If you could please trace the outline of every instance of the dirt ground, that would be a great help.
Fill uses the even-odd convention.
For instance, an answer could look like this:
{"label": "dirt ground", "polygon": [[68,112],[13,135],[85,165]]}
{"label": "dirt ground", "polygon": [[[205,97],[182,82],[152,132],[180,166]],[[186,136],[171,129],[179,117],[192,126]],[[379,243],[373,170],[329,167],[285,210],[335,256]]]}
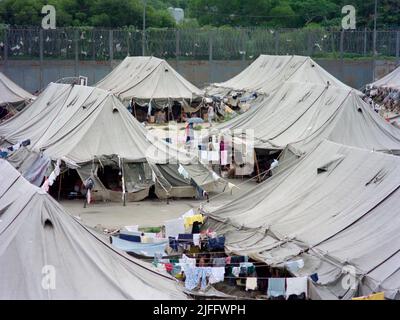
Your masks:
{"label": "dirt ground", "polygon": [[[192,199],[182,199],[170,200],[169,204],[164,201],[156,199],[151,199],[138,202],[128,203],[125,207],[120,203],[98,203],[92,204],[84,208],[83,205],[83,200],[66,200],[61,202],[65,209],[71,214],[80,218],[83,223],[90,227],[100,227],[111,229],[120,228],[127,225],[138,225],[141,227],[152,227],[161,226],[164,221],[178,217],[192,208],[198,208],[203,201]],[[229,181],[239,187],[233,189],[232,194],[229,191],[216,197],[215,199],[211,198],[209,206],[217,207],[229,202],[257,185],[255,181],[245,182],[247,180],[235,179]]]}

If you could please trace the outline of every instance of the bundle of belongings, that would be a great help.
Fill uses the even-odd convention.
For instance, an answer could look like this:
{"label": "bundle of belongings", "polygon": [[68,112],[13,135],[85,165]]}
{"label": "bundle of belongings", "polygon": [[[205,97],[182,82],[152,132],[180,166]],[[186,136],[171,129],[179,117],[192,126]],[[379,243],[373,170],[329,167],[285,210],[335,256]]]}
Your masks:
{"label": "bundle of belongings", "polygon": [[0,158],[5,159],[13,153],[20,149],[21,147],[25,147],[31,144],[29,139],[27,139],[13,145],[7,146],[9,147],[0,148]]}
{"label": "bundle of belongings", "polygon": [[365,94],[384,109],[384,111],[389,112],[400,113],[400,68],[397,68],[382,78],[366,86]]}

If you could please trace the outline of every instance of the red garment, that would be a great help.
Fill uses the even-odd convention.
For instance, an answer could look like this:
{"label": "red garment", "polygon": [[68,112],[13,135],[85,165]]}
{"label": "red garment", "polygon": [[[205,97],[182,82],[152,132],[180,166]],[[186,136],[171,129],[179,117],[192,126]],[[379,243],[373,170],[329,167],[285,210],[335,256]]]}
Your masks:
{"label": "red garment", "polygon": [[169,263],[166,263],[165,266],[166,271],[170,273],[171,271],[172,273],[173,268],[173,264]]}

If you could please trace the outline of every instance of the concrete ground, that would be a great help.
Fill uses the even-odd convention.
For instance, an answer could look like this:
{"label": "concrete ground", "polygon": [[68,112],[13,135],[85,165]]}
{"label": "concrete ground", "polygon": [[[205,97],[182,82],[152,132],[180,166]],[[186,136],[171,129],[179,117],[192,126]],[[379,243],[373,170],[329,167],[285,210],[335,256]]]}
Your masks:
{"label": "concrete ground", "polygon": [[[170,200],[169,204],[158,199],[150,199],[139,202],[129,203],[124,207],[121,203],[98,203],[92,204],[84,208],[83,205],[83,200],[67,200],[60,202],[69,213],[80,218],[83,223],[89,227],[106,228],[110,230],[116,229],[128,225],[138,225],[141,227],[154,227],[163,225],[164,221],[178,217],[192,208],[197,208],[205,201],[190,199],[184,199]],[[257,183],[253,181],[246,182],[246,180],[234,179],[229,181],[239,187],[233,189],[232,193],[229,191],[211,198],[209,206],[217,207],[229,202],[236,198],[257,185]]]}

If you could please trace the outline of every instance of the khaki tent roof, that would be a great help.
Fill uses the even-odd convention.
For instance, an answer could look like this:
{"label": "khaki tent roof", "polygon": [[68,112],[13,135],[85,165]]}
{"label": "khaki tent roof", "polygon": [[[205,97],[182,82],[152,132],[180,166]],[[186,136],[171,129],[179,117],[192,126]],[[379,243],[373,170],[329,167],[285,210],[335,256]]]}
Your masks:
{"label": "khaki tent roof", "polygon": [[34,96],[20,87],[2,73],[0,71],[0,105],[11,103],[11,104],[16,103],[18,103],[29,100],[34,98]]}
{"label": "khaki tent roof", "polygon": [[400,67],[398,67],[390,73],[385,76],[382,78],[370,84],[369,85],[369,86],[374,87],[379,87],[390,88],[400,90]]}
{"label": "khaki tent roof", "polygon": [[13,144],[29,138],[31,142],[30,149],[37,152],[44,151],[44,154],[54,160],[64,157],[77,163],[82,163],[90,161],[97,157],[115,155],[131,161],[140,161],[151,160],[155,163],[165,163],[173,157],[179,157],[183,164],[191,159],[190,155],[177,150],[173,150],[163,142],[156,139],[128,112],[126,108],[112,93],[98,88],[83,86],[51,83],[33,104],[12,118],[0,125],[0,137]]}
{"label": "khaki tent roof", "polygon": [[281,83],[286,81],[301,82],[305,84],[313,84],[326,85],[328,81],[333,86],[345,88],[350,88],[330,74],[309,57],[303,56],[288,56],[260,55],[252,64],[236,76],[225,82],[212,84],[213,89],[209,89],[212,91],[218,91],[218,88],[223,89],[227,89],[236,91],[257,92],[263,94],[268,94],[280,87]]}
{"label": "khaki tent roof", "polygon": [[192,100],[203,95],[203,91],[193,85],[185,79],[168,64],[165,60],[153,57],[126,57],[113,71],[95,85],[99,88],[110,91],[120,98],[123,102],[133,98],[142,100],[167,99],[175,99],[179,100],[186,99]]}
{"label": "khaki tent roof", "polygon": [[360,98],[357,91],[341,87],[331,86],[322,86],[317,84],[297,82],[282,82],[280,88],[257,104],[245,113],[216,127],[221,130],[254,130],[255,148],[274,149],[283,149],[289,144],[302,151],[307,151],[322,140],[326,139],[348,145],[374,150],[400,150],[400,130],[389,124],[371,109],[371,107]]}
{"label": "khaki tent roof", "polygon": [[[161,274],[140,262],[113,248],[100,237],[82,225],[74,218],[64,211],[62,207],[47,194],[27,181],[6,161],[0,160],[0,224],[0,299],[185,299],[186,297],[177,282],[166,274]],[[55,290],[48,286],[54,283],[47,281],[55,271]]]}
{"label": "khaki tent roof", "polygon": [[[226,236],[226,251],[245,255],[281,268],[286,261],[303,258],[306,266],[293,274],[298,276],[318,274],[319,281],[315,288],[317,296],[327,298],[349,298],[353,295],[384,291],[387,298],[400,299],[400,157],[351,147],[324,140],[313,150],[289,167],[218,210],[203,209],[209,216],[207,226]],[[357,275],[358,292],[348,291],[340,286],[345,275],[345,265],[349,268],[354,267]]]}

